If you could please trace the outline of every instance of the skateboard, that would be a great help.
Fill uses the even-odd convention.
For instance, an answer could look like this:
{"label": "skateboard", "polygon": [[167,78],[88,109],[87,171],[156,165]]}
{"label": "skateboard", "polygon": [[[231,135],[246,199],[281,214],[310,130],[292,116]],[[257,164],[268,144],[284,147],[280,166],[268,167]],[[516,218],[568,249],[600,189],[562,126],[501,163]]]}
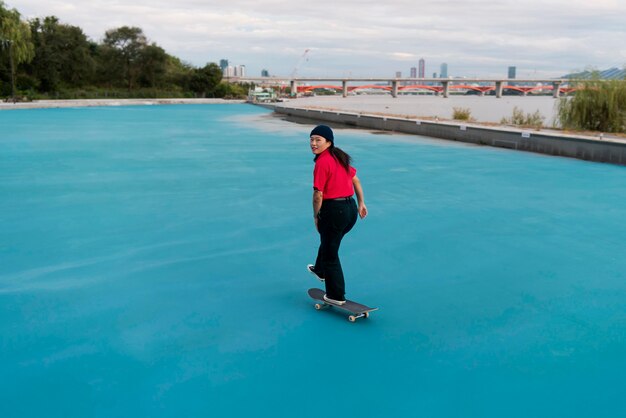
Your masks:
{"label": "skateboard", "polygon": [[347,300],[345,304],[341,305],[337,305],[326,302],[323,298],[325,291],[317,288],[312,288],[308,290],[309,296],[313,299],[321,302],[314,305],[317,310],[327,309],[328,307],[339,308],[352,314],[348,318],[349,322],[354,322],[360,318],[368,318],[370,312],[378,310],[378,308],[372,308],[362,304],[353,301]]}

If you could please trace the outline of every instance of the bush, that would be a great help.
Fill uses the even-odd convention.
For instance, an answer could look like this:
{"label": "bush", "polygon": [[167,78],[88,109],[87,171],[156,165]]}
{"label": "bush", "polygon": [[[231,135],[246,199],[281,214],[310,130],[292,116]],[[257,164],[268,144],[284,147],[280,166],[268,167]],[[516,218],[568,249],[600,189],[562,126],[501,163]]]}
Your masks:
{"label": "bush", "polygon": [[616,133],[626,133],[626,80],[591,80],[578,83],[576,94],[572,97],[562,99],[558,105],[558,119],[562,128],[568,129],[589,130]]}
{"label": "bush", "polygon": [[470,121],[471,119],[471,110],[468,108],[462,108],[454,107],[453,110],[453,119],[455,120]]}
{"label": "bush", "polygon": [[214,97],[218,98],[231,99],[247,99],[248,90],[254,85],[250,84],[239,84],[224,82],[219,83],[214,91]]}
{"label": "bush", "polygon": [[39,93],[33,90],[28,91],[23,93],[31,100],[56,100],[79,99],[140,99],[185,98],[193,97],[192,93],[183,91],[175,88],[165,89],[161,89],[145,88],[130,90],[123,88],[108,88],[86,87],[81,89],[77,88],[59,89],[58,91],[47,93]]}
{"label": "bush", "polygon": [[528,113],[524,114],[523,110],[518,108],[519,107],[514,107],[512,117],[510,118],[504,118],[501,120],[501,124],[515,125],[517,126],[532,127],[538,129],[542,127],[544,122],[545,118],[538,110],[532,114]]}

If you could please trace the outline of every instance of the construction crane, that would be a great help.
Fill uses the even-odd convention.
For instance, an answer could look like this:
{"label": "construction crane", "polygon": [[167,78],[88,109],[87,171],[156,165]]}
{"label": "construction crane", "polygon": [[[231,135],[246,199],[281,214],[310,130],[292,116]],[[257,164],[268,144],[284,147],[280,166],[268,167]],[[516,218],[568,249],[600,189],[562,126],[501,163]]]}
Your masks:
{"label": "construction crane", "polygon": [[310,51],[311,50],[307,48],[304,52],[299,59],[290,75],[290,78],[296,78],[298,70],[301,65],[304,61],[308,61],[308,55]]}

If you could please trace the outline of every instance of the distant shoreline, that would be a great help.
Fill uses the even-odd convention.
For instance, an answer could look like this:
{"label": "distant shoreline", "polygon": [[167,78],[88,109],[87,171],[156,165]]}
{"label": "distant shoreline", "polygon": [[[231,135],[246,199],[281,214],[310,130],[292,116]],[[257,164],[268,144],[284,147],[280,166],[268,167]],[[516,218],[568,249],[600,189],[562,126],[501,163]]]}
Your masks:
{"label": "distant shoreline", "polygon": [[173,98],[171,99],[89,99],[67,100],[40,100],[29,102],[19,102],[15,103],[7,102],[0,102],[0,110],[36,109],[53,108],[93,107],[108,106],[157,105],[188,104],[238,104],[245,103],[245,100],[206,99],[177,99]]}

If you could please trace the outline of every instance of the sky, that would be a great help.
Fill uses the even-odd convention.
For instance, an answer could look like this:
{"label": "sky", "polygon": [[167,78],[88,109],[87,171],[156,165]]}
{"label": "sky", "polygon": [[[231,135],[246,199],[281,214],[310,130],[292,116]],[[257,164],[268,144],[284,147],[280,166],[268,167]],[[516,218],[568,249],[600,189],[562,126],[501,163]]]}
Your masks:
{"label": "sky", "polygon": [[149,40],[168,52],[197,67],[226,58],[231,65],[245,65],[248,76],[259,76],[264,68],[273,76],[332,77],[394,77],[398,70],[406,77],[412,67],[418,67],[419,58],[425,59],[427,78],[440,71],[441,63],[448,63],[448,75],[454,77],[506,77],[509,65],[517,67],[517,78],[549,78],[591,68],[602,70],[626,65],[626,0],[320,0],[175,0],[4,0],[8,7],[17,9],[25,19],[55,15],[63,23],[79,26],[93,41],[101,41],[106,30],[126,25],[140,27]]}

